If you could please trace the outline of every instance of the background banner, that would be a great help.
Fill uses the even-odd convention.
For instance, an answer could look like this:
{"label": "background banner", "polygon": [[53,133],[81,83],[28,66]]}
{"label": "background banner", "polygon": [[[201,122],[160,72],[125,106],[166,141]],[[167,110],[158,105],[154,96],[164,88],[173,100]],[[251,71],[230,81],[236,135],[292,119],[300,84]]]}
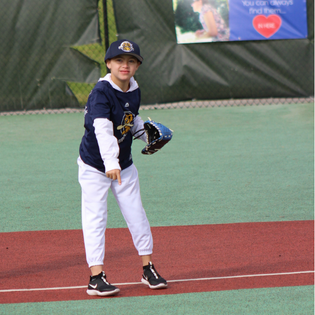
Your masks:
{"label": "background banner", "polygon": [[307,29],[307,17],[306,0],[200,0],[173,0],[173,7],[175,18],[175,26],[177,41],[178,44],[182,44],[224,41],[257,40],[286,39],[292,39],[307,38],[308,34]]}
{"label": "background banner", "polygon": [[230,41],[243,40],[256,40],[279,39],[289,39],[308,38],[307,25],[306,2],[305,0],[272,0],[268,1],[264,0],[230,0],[230,12],[229,16],[230,26]]}

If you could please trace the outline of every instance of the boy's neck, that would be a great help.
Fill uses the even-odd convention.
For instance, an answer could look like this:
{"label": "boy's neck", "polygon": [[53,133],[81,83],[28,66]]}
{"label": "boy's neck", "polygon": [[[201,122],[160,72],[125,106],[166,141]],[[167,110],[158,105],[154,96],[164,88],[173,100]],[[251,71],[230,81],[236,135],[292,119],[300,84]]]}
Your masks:
{"label": "boy's neck", "polygon": [[119,80],[115,77],[116,76],[111,75],[111,79],[123,92],[127,92],[129,90],[130,86],[130,81],[125,81],[127,82]]}

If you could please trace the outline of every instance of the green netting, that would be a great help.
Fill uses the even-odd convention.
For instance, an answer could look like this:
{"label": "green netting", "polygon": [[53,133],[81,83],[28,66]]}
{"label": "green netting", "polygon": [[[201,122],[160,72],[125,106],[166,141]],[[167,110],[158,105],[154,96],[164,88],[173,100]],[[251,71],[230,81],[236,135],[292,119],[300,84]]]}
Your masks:
{"label": "green netting", "polygon": [[[241,100],[291,99],[308,98],[314,95],[314,59],[313,0],[307,0],[308,38],[296,40],[279,40],[236,42],[225,42],[179,45],[176,41],[175,26],[176,14],[173,10],[172,1],[166,0],[137,1],[123,0],[58,0],[50,2],[37,0],[13,0],[0,2],[0,32],[1,36],[0,55],[0,112],[48,109],[79,108],[83,107],[92,88],[99,78],[107,73],[103,60],[105,53],[105,43],[110,43],[119,38],[128,38],[140,44],[144,62],[135,76],[142,90],[142,105],[147,105],[191,101],[213,101],[228,100],[236,103]],[[178,4],[188,0],[177,0]]]}
{"label": "green netting", "polygon": [[70,81],[90,83],[96,82],[100,75],[98,62],[86,56],[72,47],[92,43],[100,43],[98,16],[98,0],[64,0],[46,1],[34,0],[28,1],[18,0],[0,1],[0,31],[1,35],[0,56],[0,67],[1,71],[0,82],[0,111],[43,108],[78,107],[78,102],[66,82]]}

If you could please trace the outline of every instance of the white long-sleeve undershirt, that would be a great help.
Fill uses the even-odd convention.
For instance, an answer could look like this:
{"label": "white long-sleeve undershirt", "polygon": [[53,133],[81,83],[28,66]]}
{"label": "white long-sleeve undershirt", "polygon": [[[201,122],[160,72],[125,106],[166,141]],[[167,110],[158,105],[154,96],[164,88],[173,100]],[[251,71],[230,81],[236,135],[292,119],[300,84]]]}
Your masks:
{"label": "white long-sleeve undershirt", "polygon": [[99,148],[102,159],[103,160],[106,172],[111,171],[109,170],[117,169],[121,170],[118,157],[119,155],[119,146],[116,138],[113,133],[113,123],[109,120],[105,118],[98,118],[94,120],[93,125],[95,129],[95,133]]}

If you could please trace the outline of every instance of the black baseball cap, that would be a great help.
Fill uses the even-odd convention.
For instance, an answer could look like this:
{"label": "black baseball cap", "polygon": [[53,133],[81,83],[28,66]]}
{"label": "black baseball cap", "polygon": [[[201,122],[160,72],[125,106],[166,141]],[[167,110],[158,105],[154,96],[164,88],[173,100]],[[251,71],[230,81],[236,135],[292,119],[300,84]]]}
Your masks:
{"label": "black baseball cap", "polygon": [[124,40],[119,40],[112,43],[108,49],[106,53],[104,61],[106,62],[109,59],[115,58],[116,56],[124,54],[129,55],[136,57],[142,64],[143,58],[140,54],[140,50],[139,46],[135,43],[129,40],[123,39]]}

